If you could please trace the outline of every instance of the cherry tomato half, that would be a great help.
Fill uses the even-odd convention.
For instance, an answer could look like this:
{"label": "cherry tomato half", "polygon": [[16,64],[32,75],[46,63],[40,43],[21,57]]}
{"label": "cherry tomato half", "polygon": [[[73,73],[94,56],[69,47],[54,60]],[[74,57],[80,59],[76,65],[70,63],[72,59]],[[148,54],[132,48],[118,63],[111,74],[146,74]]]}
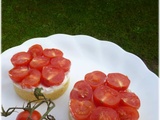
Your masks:
{"label": "cherry tomato half", "polygon": [[138,120],[139,116],[139,114],[137,110],[131,107],[127,106],[121,106],[117,108],[116,109],[117,113],[119,114],[120,120]]}
{"label": "cherry tomato half", "polygon": [[18,83],[22,81],[29,73],[29,70],[27,66],[19,66],[12,68],[9,72],[9,76],[13,81]]}
{"label": "cherry tomato half", "polygon": [[114,107],[119,104],[120,100],[120,97],[119,92],[105,85],[100,85],[102,86],[97,87],[94,91],[93,95],[94,101],[96,105],[100,105],[108,107]]}
{"label": "cherry tomato half", "polygon": [[11,59],[12,64],[15,66],[23,66],[28,65],[32,58],[30,53],[24,52],[19,52],[15,54],[14,54]]}
{"label": "cherry tomato half", "polygon": [[69,108],[70,106],[70,111],[73,118],[77,120],[88,120],[91,113],[95,107],[93,103],[92,102],[87,100],[81,101],[73,99],[70,100]]}
{"label": "cherry tomato half", "polygon": [[51,59],[51,65],[56,68],[64,70],[64,72],[70,71],[69,70],[71,65],[71,61],[70,60],[63,57],[55,57]]}
{"label": "cherry tomato half", "polygon": [[98,108],[94,109],[90,116],[90,119],[88,120],[120,120],[119,117],[118,113],[113,109],[108,107],[96,107]]}
{"label": "cherry tomato half", "polygon": [[140,99],[139,98],[135,93],[131,92],[120,92],[121,100],[123,105],[126,105],[132,107],[136,109],[139,109],[140,105]]}
{"label": "cherry tomato half", "polygon": [[107,80],[106,81],[108,85],[109,86],[117,90],[126,90],[128,87],[130,83],[130,81],[128,77],[120,73],[109,73],[107,77]]}
{"label": "cherry tomato half", "polygon": [[60,85],[63,81],[65,77],[65,75],[63,71],[62,70],[53,68],[49,66],[45,66],[44,68],[43,66],[42,73],[42,84],[45,84],[43,85],[50,87],[48,86]]}
{"label": "cherry tomato half", "polygon": [[49,64],[50,60],[50,59],[44,56],[37,56],[33,58],[30,63],[30,67],[33,68],[40,70],[42,70],[43,66],[45,66]]}
{"label": "cherry tomato half", "polygon": [[41,72],[35,69],[30,69],[29,71],[29,75],[24,78],[21,83],[22,88],[28,88],[37,87],[39,85],[41,78]]}
{"label": "cherry tomato half", "polygon": [[107,77],[106,74],[100,71],[95,71],[91,72],[85,75],[85,80],[93,89],[93,90],[98,86],[102,85],[106,80]]}
{"label": "cherry tomato half", "polygon": [[92,100],[93,94],[92,89],[88,83],[83,80],[76,82],[73,88],[70,93],[70,99],[85,100]]}
{"label": "cherry tomato half", "polygon": [[41,56],[43,53],[43,49],[41,45],[37,44],[36,44],[32,46],[28,49],[28,52],[33,56],[31,57]]}
{"label": "cherry tomato half", "polygon": [[63,56],[63,52],[61,50],[53,48],[49,49],[46,48],[46,50],[45,48],[43,52],[44,56],[51,58],[59,56]]}
{"label": "cherry tomato half", "polygon": [[[30,115],[29,111],[23,111],[19,113],[16,119],[17,120],[28,120]],[[34,120],[40,120],[41,119],[41,115],[38,111],[34,110],[31,116],[31,119]]]}

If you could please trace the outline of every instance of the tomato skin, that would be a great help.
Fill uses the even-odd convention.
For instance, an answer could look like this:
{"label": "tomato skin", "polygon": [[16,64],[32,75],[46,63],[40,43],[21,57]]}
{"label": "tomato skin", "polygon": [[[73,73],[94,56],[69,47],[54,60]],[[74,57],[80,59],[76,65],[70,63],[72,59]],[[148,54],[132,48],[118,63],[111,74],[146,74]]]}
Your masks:
{"label": "tomato skin", "polygon": [[69,106],[70,112],[73,118],[77,120],[88,120],[90,115],[95,107],[93,103],[92,102],[87,100],[81,101],[73,99],[71,99],[70,102]]}
{"label": "tomato skin", "polygon": [[[17,120],[27,120],[30,114],[29,111],[23,111],[19,113],[16,119]],[[41,115],[38,111],[34,110],[31,117],[32,120],[40,120],[41,119]]]}
{"label": "tomato skin", "polygon": [[93,90],[97,87],[101,85],[105,82],[107,77],[106,74],[100,71],[92,71],[94,72],[87,73],[85,76],[85,81],[91,86]]}
{"label": "tomato skin", "polygon": [[14,82],[18,83],[22,81],[29,73],[29,68],[26,66],[19,66],[15,67],[10,70],[9,71],[9,76],[13,81]]}
{"label": "tomato skin", "polygon": [[63,52],[61,50],[53,48],[49,49],[47,48],[43,50],[44,57],[45,56],[51,58],[59,56],[63,56]]}
{"label": "tomato skin", "polygon": [[53,68],[49,66],[44,66],[42,70],[42,81],[41,79],[42,84],[48,87],[58,85],[60,85],[63,81],[65,77],[65,74],[62,70]]}
{"label": "tomato skin", "polygon": [[100,107],[102,106],[98,107],[95,109],[93,111],[90,116],[90,119],[88,120],[120,120],[118,113],[113,109],[108,107]]}
{"label": "tomato skin", "polygon": [[95,104],[97,105],[109,107],[114,107],[118,105],[120,101],[120,97],[119,92],[105,85],[102,85],[98,87],[94,90],[93,96]]}
{"label": "tomato skin", "polygon": [[138,96],[134,93],[133,92],[129,92],[125,91],[126,92],[120,92],[121,100],[121,104],[124,105],[132,107],[136,109],[139,109],[140,105],[140,100]]}
{"label": "tomato skin", "polygon": [[116,110],[119,115],[120,119],[121,120],[138,120],[139,116],[139,114],[137,110],[131,107],[127,106],[119,106],[121,107],[117,107]]}
{"label": "tomato skin", "polygon": [[48,65],[50,61],[50,59],[44,56],[38,56],[34,57],[31,61],[30,64],[29,64],[31,68],[37,69],[41,71],[43,67],[44,66]]}
{"label": "tomato skin", "polygon": [[21,84],[22,88],[29,88],[36,87],[40,84],[41,76],[41,72],[35,69],[30,69],[29,72],[28,76],[25,77],[20,84]]}
{"label": "tomato skin", "polygon": [[32,58],[30,53],[24,52],[19,52],[15,54],[14,54],[11,59],[11,63],[15,66],[24,66],[28,65]]}
{"label": "tomato skin", "polygon": [[41,45],[37,44],[34,44],[36,45],[32,45],[28,50],[28,53],[30,53],[32,57],[41,56],[43,53],[43,49]]}
{"label": "tomato skin", "polygon": [[51,65],[55,68],[61,69],[65,72],[69,71],[71,65],[71,61],[70,60],[63,57],[55,57],[51,59]]}
{"label": "tomato skin", "polygon": [[130,83],[130,81],[128,77],[120,73],[110,73],[107,75],[107,79],[106,82],[108,86],[119,91],[122,90],[126,90],[128,87]]}
{"label": "tomato skin", "polygon": [[88,83],[83,80],[76,82],[73,88],[70,93],[70,99],[76,99],[81,101],[82,100],[92,100],[93,96],[93,92],[92,89]]}

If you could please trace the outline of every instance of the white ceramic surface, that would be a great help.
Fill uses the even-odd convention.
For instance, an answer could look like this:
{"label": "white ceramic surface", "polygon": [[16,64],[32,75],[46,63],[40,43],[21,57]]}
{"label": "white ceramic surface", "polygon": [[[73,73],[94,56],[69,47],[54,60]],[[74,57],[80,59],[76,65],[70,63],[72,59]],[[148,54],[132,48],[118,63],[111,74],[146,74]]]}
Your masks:
{"label": "white ceramic surface", "polygon": [[[57,106],[52,110],[51,114],[55,116],[56,120],[69,120],[68,115],[68,108],[69,94],[75,82],[79,80],[83,79],[85,74],[92,71],[97,70],[103,71],[107,74],[111,72],[120,72],[128,76],[131,80],[130,89],[138,95],[141,101],[141,106],[139,110],[140,116],[140,120],[158,120],[158,82],[159,78],[153,73],[149,70],[140,58],[135,55],[131,53],[127,52],[117,45],[111,42],[107,41],[101,41],[89,36],[83,35],[77,35],[73,36],[64,34],[56,34],[48,37],[42,38],[35,38],[28,40],[22,44],[18,46],[11,48],[7,50],[1,54],[1,66],[2,73],[1,71],[2,76],[1,80],[2,88],[2,103],[5,109],[9,107],[14,106],[21,106],[26,102],[18,97],[15,92],[13,88],[12,83],[8,75],[8,71],[13,67],[10,61],[11,56],[17,52],[22,51],[26,51],[31,45],[36,44],[41,44],[45,48],[57,48],[63,51],[65,57],[71,60],[72,64],[70,72],[70,83],[69,87],[65,93],[61,97],[54,101]],[[2,120],[13,120],[16,118],[17,112],[6,118],[2,117]],[[42,113],[44,113],[46,107],[44,105],[37,109]]]}

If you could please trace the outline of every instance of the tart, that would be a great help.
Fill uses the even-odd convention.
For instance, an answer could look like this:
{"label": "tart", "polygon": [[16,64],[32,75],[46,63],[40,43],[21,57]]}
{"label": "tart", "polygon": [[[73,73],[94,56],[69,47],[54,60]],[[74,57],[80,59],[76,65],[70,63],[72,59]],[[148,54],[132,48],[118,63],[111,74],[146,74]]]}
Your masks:
{"label": "tart", "polygon": [[107,75],[104,73],[100,71],[92,71],[94,72],[87,73],[84,78],[84,80],[77,81],[73,87],[73,88],[70,93],[69,110],[69,116],[70,120],[109,120],[107,119],[116,120],[138,120],[139,116],[139,114],[138,110],[140,106],[140,100],[138,96],[134,93],[129,90],[128,89],[128,88],[130,84],[130,80],[126,75],[119,73],[110,73]]}
{"label": "tart", "polygon": [[54,48],[46,48],[44,49],[40,44],[36,44],[31,46],[28,50],[29,51],[22,51],[15,54],[11,57],[11,63],[13,64],[13,68],[9,70],[9,76],[13,82],[14,89],[17,94],[22,98],[25,100],[30,101],[36,99],[34,95],[34,92],[35,88],[42,88],[42,92],[45,96],[45,97],[49,98],[53,100],[58,98],[67,90],[69,83],[69,73],[70,71],[71,61],[63,56],[63,52],[61,50]]}

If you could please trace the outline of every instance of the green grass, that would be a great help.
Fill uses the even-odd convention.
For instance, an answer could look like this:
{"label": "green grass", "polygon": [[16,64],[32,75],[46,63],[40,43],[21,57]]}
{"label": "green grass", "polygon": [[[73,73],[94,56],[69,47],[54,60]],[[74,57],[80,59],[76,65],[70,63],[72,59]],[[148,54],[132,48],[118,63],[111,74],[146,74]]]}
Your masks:
{"label": "green grass", "polygon": [[83,34],[88,35],[104,40],[108,40],[114,42],[120,46],[127,51],[135,54],[141,58],[145,63],[149,69],[158,75],[158,1],[152,0],[122,0],[124,1],[116,0],[74,0],[74,2],[71,0],[18,0],[11,1],[9,0],[2,0],[2,52],[11,47],[18,45],[31,38],[38,37],[45,37],[54,34],[59,33],[72,34],[70,35]]}

